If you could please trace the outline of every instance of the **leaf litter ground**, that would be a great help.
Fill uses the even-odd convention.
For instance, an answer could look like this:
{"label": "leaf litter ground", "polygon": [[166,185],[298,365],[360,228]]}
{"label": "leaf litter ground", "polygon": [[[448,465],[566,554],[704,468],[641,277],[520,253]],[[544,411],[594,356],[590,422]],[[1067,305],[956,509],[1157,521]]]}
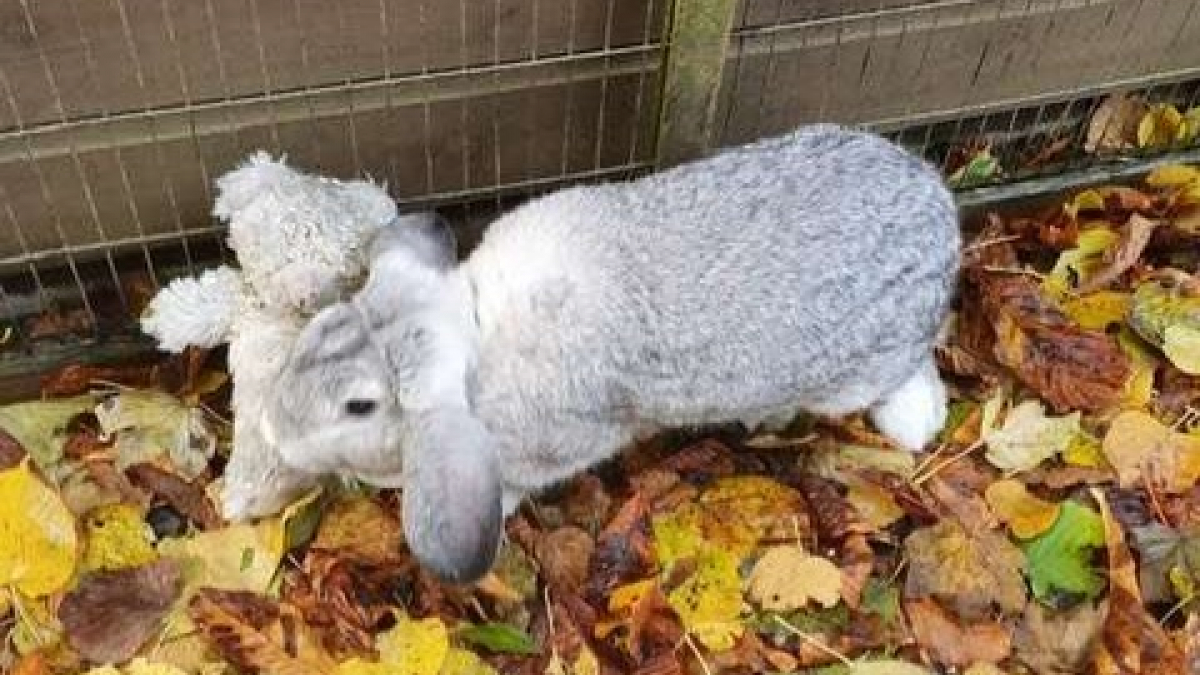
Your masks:
{"label": "leaf litter ground", "polygon": [[1200,257],[1200,170],[1166,166],[1135,186],[1104,186],[1070,194],[1040,211],[986,215],[966,249],[960,299],[937,359],[952,389],[952,414],[935,451],[917,458],[892,449],[860,419],[799,419],[785,433],[749,435],[735,428],[668,433],[528,504],[508,523],[508,538],[493,574],[472,588],[439,585],[405,550],[396,494],[337,484],[310,494],[276,517],[238,526],[223,522],[214,506],[229,434],[226,382],[218,355],[194,351],[162,363],[98,369],[77,365],[48,376],[45,399],[0,409],[0,627],[6,634],[3,669],[21,674],[174,675],[181,673],[444,674],[925,673],[1187,673],[1200,669],[1200,284],[1192,274]]}

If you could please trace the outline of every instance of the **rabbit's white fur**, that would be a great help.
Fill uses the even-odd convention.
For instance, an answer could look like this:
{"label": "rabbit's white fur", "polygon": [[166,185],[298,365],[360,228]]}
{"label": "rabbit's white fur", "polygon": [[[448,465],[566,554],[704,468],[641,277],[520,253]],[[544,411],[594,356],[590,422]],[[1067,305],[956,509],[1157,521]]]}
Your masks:
{"label": "rabbit's white fur", "polygon": [[264,420],[289,464],[310,472],[348,472],[379,485],[402,486],[406,533],[417,558],[445,578],[464,582],[484,574],[494,557],[503,519],[523,495],[546,488],[610,457],[640,434],[657,428],[741,420],[751,426],[801,409],[835,415],[869,408],[881,430],[906,447],[918,450],[931,439],[946,418],[945,393],[932,362],[932,345],[955,285],[960,238],[954,201],[933,168],[877,136],[819,124],[628,183],[566,189],[529,202],[496,221],[468,260],[456,267],[448,240],[432,227],[390,228],[376,238],[369,281],[354,300],[324,309],[298,338]]}

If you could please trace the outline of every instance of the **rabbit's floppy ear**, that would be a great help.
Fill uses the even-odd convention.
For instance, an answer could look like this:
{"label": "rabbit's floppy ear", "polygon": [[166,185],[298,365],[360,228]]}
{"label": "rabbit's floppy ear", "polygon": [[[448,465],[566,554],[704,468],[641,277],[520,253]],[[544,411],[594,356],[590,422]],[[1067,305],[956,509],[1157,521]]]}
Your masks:
{"label": "rabbit's floppy ear", "polygon": [[401,253],[416,259],[420,263],[439,269],[443,269],[453,266],[457,259],[457,243],[453,230],[444,218],[434,211],[397,216],[389,225],[380,229],[372,238],[369,257],[372,265],[384,257],[394,253]]}
{"label": "rabbit's floppy ear", "polygon": [[499,548],[503,525],[501,484],[496,463],[494,440],[482,423],[465,408],[438,408],[414,414],[413,424],[405,450],[403,492],[403,523],[408,544],[418,560],[443,580],[456,583],[470,583],[484,576],[492,566]]}
{"label": "rabbit's floppy ear", "polygon": [[318,312],[299,334],[292,348],[289,365],[298,372],[351,359],[363,353],[369,346],[369,331],[363,316],[352,303],[343,302],[331,305]]}

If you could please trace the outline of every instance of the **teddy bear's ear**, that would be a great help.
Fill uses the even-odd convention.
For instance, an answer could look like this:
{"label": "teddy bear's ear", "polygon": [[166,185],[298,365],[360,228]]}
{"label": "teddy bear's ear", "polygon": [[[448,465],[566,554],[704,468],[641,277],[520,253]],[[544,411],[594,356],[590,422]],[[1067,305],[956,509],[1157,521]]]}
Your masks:
{"label": "teddy bear's ear", "polygon": [[370,258],[372,266],[383,257],[399,253],[414,259],[418,262],[439,269],[445,269],[454,265],[457,259],[457,243],[453,230],[444,218],[433,212],[399,215],[392,223],[378,231],[371,241]]}

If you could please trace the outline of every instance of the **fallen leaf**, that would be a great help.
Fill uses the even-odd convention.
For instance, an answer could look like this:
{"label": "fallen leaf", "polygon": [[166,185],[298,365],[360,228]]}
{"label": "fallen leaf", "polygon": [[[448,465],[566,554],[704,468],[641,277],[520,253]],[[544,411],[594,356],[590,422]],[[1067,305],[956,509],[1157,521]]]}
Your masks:
{"label": "fallen leaf", "polygon": [[995,482],[985,492],[985,499],[1001,521],[1007,524],[1014,535],[1019,539],[1029,539],[1044,532],[1054,524],[1058,517],[1061,509],[1060,505],[1044,501],[1029,493],[1025,486],[1016,480],[1006,479]]}
{"label": "fallen leaf", "polygon": [[1104,591],[1105,581],[1092,563],[1094,552],[1105,545],[1103,522],[1094,511],[1072,500],[1066,500],[1062,505],[1057,519],[1049,530],[1021,545],[1026,555],[1028,576],[1034,597],[1051,607],[1071,606],[1081,598],[1096,598]]}
{"label": "fallen leaf", "polygon": [[992,621],[979,621],[966,623],[955,617],[930,599],[906,600],[904,606],[913,633],[918,643],[930,651],[935,660],[945,665],[964,667],[978,662],[997,663],[1005,659],[1011,651],[1011,632],[1006,626]]}
{"label": "fallen leaf", "polygon": [[78,414],[91,410],[95,403],[95,397],[86,395],[77,397],[16,403],[0,407],[0,427],[15,439],[33,458],[39,467],[48,467],[58,462],[63,456],[63,445],[68,436],[67,423]]}
{"label": "fallen leaf", "polygon": [[1114,94],[1107,97],[1093,113],[1088,125],[1083,148],[1089,153],[1126,150],[1132,148],[1136,143],[1139,124],[1148,109],[1148,105],[1141,97],[1122,94]]}
{"label": "fallen leaf", "polygon": [[709,649],[719,651],[732,648],[736,640],[745,630],[740,618],[742,603],[740,580],[735,559],[730,552],[722,548],[709,547],[695,557],[695,572],[667,594],[667,600],[678,616],[685,630],[695,636],[698,641]]}
{"label": "fallen leaf", "polygon": [[498,675],[497,671],[475,654],[467,650],[454,647],[451,647],[448,652],[438,675]]}
{"label": "fallen leaf", "polygon": [[1103,627],[1106,612],[1091,603],[1083,603],[1076,607],[1065,611],[1053,611],[1037,603],[1030,603],[1014,631],[1013,638],[1017,659],[1041,675],[1072,675],[1083,671]]}
{"label": "fallen leaf", "polygon": [[1185,123],[1185,118],[1173,104],[1166,103],[1153,105],[1143,116],[1139,122],[1137,129],[1137,143],[1139,148],[1151,148],[1166,147],[1191,140],[1195,136],[1196,130]]}
{"label": "fallen leaf", "polygon": [[1167,327],[1164,331],[1162,349],[1165,356],[1178,368],[1185,373],[1193,375],[1200,374],[1200,328],[1183,325],[1175,324]]}
{"label": "fallen leaf", "polygon": [[193,480],[204,470],[216,451],[216,436],[207,423],[202,409],[184,404],[180,399],[162,392],[146,390],[126,389],[105,398],[96,406],[95,413],[105,436],[116,435],[117,469],[123,470],[135,464],[152,461],[162,455],[169,457],[176,471],[187,481]]}
{"label": "fallen leaf", "polygon": [[930,675],[930,671],[912,663],[890,659],[882,659],[884,660],[855,661],[845,670],[846,675]]}
{"label": "fallen leaf", "polygon": [[[356,496],[335,501],[323,515],[311,546],[315,548],[338,551],[342,554],[364,562],[379,564],[398,561],[402,553],[403,541],[402,525],[397,511],[383,504],[379,499],[363,496]],[[362,536],[369,532],[371,536]]]}
{"label": "fallen leaf", "polygon": [[1091,275],[1078,286],[1077,293],[1084,294],[1099,290],[1109,285],[1137,263],[1146,247],[1158,223],[1135,213],[1131,215],[1121,231],[1119,241],[1110,255],[1106,255],[1106,259],[1103,265],[1093,271]]}
{"label": "fallen leaf", "polygon": [[536,643],[527,633],[509,624],[492,622],[484,624],[469,625],[456,630],[457,637],[471,644],[477,645],[498,653],[527,654],[535,654],[539,651]]}
{"label": "fallen leaf", "polygon": [[448,630],[441,619],[434,617],[417,620],[401,616],[394,627],[377,637],[377,647],[380,657],[378,661],[374,662],[356,658],[338,665],[337,670],[338,675],[437,675],[442,669],[450,650]]}
{"label": "fallen leaf", "polygon": [[1157,187],[1174,187],[1187,186],[1193,183],[1200,182],[1200,170],[1193,166],[1172,164],[1158,167],[1154,169],[1145,177],[1144,181],[1147,185]]}
{"label": "fallen leaf", "polygon": [[1200,482],[1200,437],[1174,431],[1148,413],[1132,410],[1123,412],[1113,420],[1103,440],[1102,449],[1109,464],[1116,470],[1120,485],[1127,488],[1142,485],[1146,481],[1157,489],[1172,493],[1182,493]]}
{"label": "fallen leaf", "polygon": [[832,607],[841,601],[842,572],[827,558],[812,555],[796,545],[781,545],[769,548],[755,564],[747,580],[748,597],[764,609],[770,611],[788,611],[802,608],[812,601],[824,607]]}
{"label": "fallen leaf", "polygon": [[1182,651],[1168,637],[1160,624],[1146,612],[1138,586],[1133,558],[1126,544],[1121,526],[1117,523],[1107,500],[1100,490],[1092,489],[1092,494],[1100,508],[1103,533],[1108,555],[1109,579],[1108,612],[1101,635],[1092,652],[1092,668],[1097,675],[1115,675],[1127,673],[1154,675],[1176,675],[1184,672]]}
{"label": "fallen leaf", "polygon": [[843,482],[847,485],[846,500],[858,513],[861,518],[874,530],[883,530],[903,517],[906,513],[904,509],[896,503],[893,493],[872,482],[856,477]]}
{"label": "fallen leaf", "polygon": [[75,568],[79,544],[74,518],[56,492],[45,484],[32,470],[27,458],[16,467],[0,472],[0,532],[5,533],[0,539],[0,586],[10,586],[33,599],[61,590],[70,580]]}
{"label": "fallen leaf", "polygon": [[89,510],[82,519],[84,535],[84,552],[80,565],[81,571],[104,570],[114,570],[145,565],[157,559],[157,553],[153,546],[153,533],[144,521],[142,512],[138,507],[123,503],[100,506]]}
{"label": "fallen leaf", "polygon": [[1065,301],[1062,308],[1064,313],[1082,328],[1089,331],[1106,331],[1111,325],[1123,323],[1132,303],[1131,293],[1107,290],[1101,290],[1095,292],[1073,297]]}
{"label": "fallen leaf", "polygon": [[221,527],[224,523],[212,501],[198,482],[189,483],[181,477],[153,464],[143,463],[128,468],[124,473],[134,485],[162,498],[177,511],[206,530],[212,530]]}
{"label": "fallen leaf", "polygon": [[1001,173],[1001,167],[999,161],[990,151],[990,147],[985,146],[970,156],[968,161],[948,176],[947,180],[948,184],[954,187],[965,187],[976,186],[991,180]]}
{"label": "fallen leaf", "polygon": [[1152,345],[1162,348],[1168,359],[1184,372],[1195,375],[1200,366],[1200,297],[1194,296],[1173,279],[1152,279],[1138,285],[1133,294],[1129,317],[1129,325],[1140,336]]}
{"label": "fallen leaf", "polygon": [[988,530],[976,529],[970,532],[953,519],[945,519],[935,525],[916,530],[903,542],[910,566],[905,589],[906,598],[933,597],[945,603],[967,620],[993,615],[993,605],[1005,614],[1019,613],[1026,602],[1026,588],[1021,572],[1024,565],[1024,555],[1006,537]]}
{"label": "fallen leaf", "polygon": [[572,526],[556,528],[537,540],[535,547],[535,556],[539,563],[542,576],[552,589],[580,589],[586,583],[592,555],[595,547],[593,539],[582,529]]}
{"label": "fallen leaf", "polygon": [[233,591],[238,590],[264,592],[268,589],[282,558],[282,550],[272,550],[273,529],[279,526],[277,522],[268,520],[256,525],[242,524],[219,530],[198,533],[189,537],[164,539],[157,546],[161,556],[180,560],[190,586]]}
{"label": "fallen leaf", "polygon": [[1194,531],[1184,532],[1156,523],[1132,529],[1134,545],[1139,553],[1139,586],[1146,602],[1174,602],[1178,600],[1189,600],[1191,596],[1200,591],[1200,532]]}
{"label": "fallen leaf", "polygon": [[274,675],[332,675],[337,672],[337,665],[320,647],[294,608],[250,592],[203,589],[190,600],[188,610],[193,622],[235,668],[245,671],[270,673]]}
{"label": "fallen leaf", "polygon": [[1096,411],[1108,408],[1120,400],[1130,371],[1129,359],[1111,337],[1103,333],[1083,331],[1043,297],[1036,284],[1023,276],[1009,275],[1004,277],[996,276],[986,279],[983,297],[984,306],[993,323],[996,335],[995,355],[998,361],[1012,369],[1024,384],[1038,393],[1056,410]]}
{"label": "fallen leaf", "polygon": [[[736,475],[722,478],[701,492],[695,500],[687,502],[672,512],[654,519],[655,548],[660,565],[666,566],[692,555],[696,545],[721,547],[735,562],[740,562],[760,540],[794,535],[798,518],[805,512],[804,499],[798,492],[769,478],[755,475]],[[686,533],[682,539],[676,540],[670,533]]]}
{"label": "fallen leaf", "polygon": [[1040,402],[1034,399],[1025,400],[1010,410],[999,428],[994,427],[994,420],[997,415],[996,408],[1003,403],[1003,397],[995,397],[985,404],[982,437],[987,448],[985,457],[994,466],[1006,472],[1019,472],[1032,470],[1045,461],[1065,451],[1081,432],[1079,411],[1060,417],[1049,416]]}
{"label": "fallen leaf", "polygon": [[66,595],[57,611],[68,640],[79,653],[93,662],[108,663],[123,662],[134,656],[144,643],[159,632],[161,623],[177,597],[180,579],[179,569],[173,561],[160,561],[142,567],[112,571],[96,571],[84,575],[76,588]]}
{"label": "fallen leaf", "polygon": [[[1090,278],[1102,266],[1105,255],[1110,249],[1117,246],[1121,236],[1106,225],[1100,225],[1081,231],[1077,238],[1075,246],[1061,253],[1055,265],[1042,282],[1042,288],[1053,297],[1065,298],[1083,281]],[[1104,203],[1101,193],[1095,190],[1089,190],[1078,195],[1075,201],[1075,209],[1085,209],[1094,204],[1102,208]]]}

